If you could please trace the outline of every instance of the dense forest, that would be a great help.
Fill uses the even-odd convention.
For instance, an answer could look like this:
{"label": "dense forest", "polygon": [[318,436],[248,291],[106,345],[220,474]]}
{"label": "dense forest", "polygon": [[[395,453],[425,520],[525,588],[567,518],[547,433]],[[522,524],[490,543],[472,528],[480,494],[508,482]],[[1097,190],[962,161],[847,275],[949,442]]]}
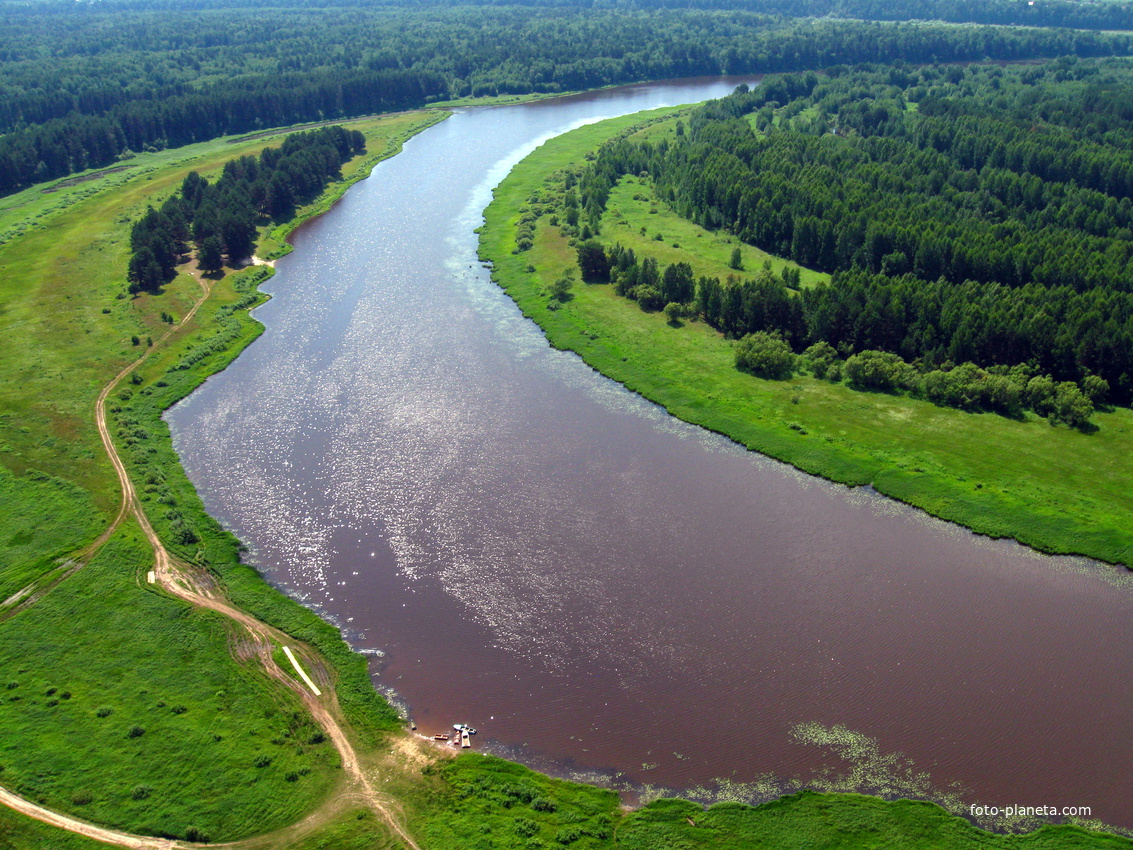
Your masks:
{"label": "dense forest", "polygon": [[220,177],[212,185],[195,171],[186,176],[179,192],[168,198],[159,209],[150,208],[131,230],[131,256],[127,274],[130,292],[155,291],[172,277],[176,266],[189,248],[190,241],[196,244],[199,267],[207,273],[221,270],[226,254],[230,265],[245,260],[254,254],[257,229],[262,222],[287,220],[297,205],[315,198],[331,180],[339,178],[341,164],[366,150],[362,133],[336,126],[288,135],[279,148],[265,148],[258,157],[245,156],[227,162]]}
{"label": "dense forest", "polygon": [[[551,93],[637,81],[699,75],[769,73],[860,63],[1020,60],[1067,55],[1090,57],[1133,54],[1133,37],[1130,33],[925,23],[884,23],[832,18],[798,18],[806,13],[885,18],[881,10],[845,6],[833,11],[818,3],[791,11],[779,0],[742,8],[600,8],[583,5],[350,5],[319,7],[296,2],[285,9],[271,4],[0,4],[0,190],[0,194],[90,168],[106,166],[133,152],[177,146],[257,129],[410,108],[468,95]],[[972,18],[988,22],[1067,23],[1069,14],[1036,18],[1025,4],[971,0]],[[1118,29],[1133,24],[1102,12],[1127,8],[1119,4],[1063,4],[1082,15],[1098,13],[1099,27]],[[930,0],[906,0],[907,15],[940,17]]]}
{"label": "dense forest", "polygon": [[[678,213],[707,227],[728,229],[748,243],[834,275],[831,284],[800,290],[787,278],[684,281],[678,290],[665,284],[671,270],[647,269],[648,258],[627,257],[614,245],[596,267],[586,242],[579,258],[592,279],[613,278],[620,292],[655,310],[672,301],[733,337],[772,332],[793,352],[820,350],[828,365],[845,358],[852,372],[867,351],[875,371],[849,376],[860,386],[915,389],[942,403],[1013,413],[1026,406],[1044,412],[1060,386],[1070,384],[1092,402],[1133,399],[1133,163],[1128,142],[1133,132],[1133,68],[1122,62],[1080,62],[1067,59],[1037,67],[882,68],[777,77],[696,110],[674,138],[653,143],[617,139],[603,148],[570,193],[581,238],[597,232],[610,189],[624,174],[650,175],[658,192]],[[960,388],[936,384],[963,364],[968,381]],[[1085,421],[1081,404],[1065,421]]]}

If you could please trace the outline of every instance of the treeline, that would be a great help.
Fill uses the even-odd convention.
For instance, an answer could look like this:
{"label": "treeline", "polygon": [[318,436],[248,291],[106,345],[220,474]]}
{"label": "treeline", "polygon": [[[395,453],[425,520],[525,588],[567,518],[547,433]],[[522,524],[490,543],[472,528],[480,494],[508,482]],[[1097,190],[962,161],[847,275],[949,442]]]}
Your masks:
{"label": "treeline", "polygon": [[315,198],[330,181],[341,177],[340,165],[366,150],[364,136],[357,131],[334,126],[287,136],[279,148],[265,148],[258,157],[245,156],[229,161],[214,184],[192,171],[185,179],[179,191],[166,200],[159,209],[150,208],[131,230],[131,255],[127,275],[130,293],[157,290],[175,274],[175,267],[195,242],[200,269],[210,273],[222,269],[226,255],[231,265],[253,256],[258,226],[266,220],[285,220],[293,214],[295,206]]}
{"label": "treeline", "polygon": [[[623,6],[633,9],[688,9],[739,10],[790,17],[831,17],[877,21],[901,21],[918,20],[1012,26],[1059,27],[1082,29],[1120,30],[1133,28],[1133,9],[1120,2],[1075,2],[1071,0],[1052,0],[1031,4],[1023,0],[635,0]],[[102,9],[178,12],[241,8],[307,8],[322,6],[323,0],[165,0],[102,0]],[[505,6],[568,9],[601,9],[610,6],[602,0],[486,0],[473,4],[463,0],[406,0],[383,5],[442,8],[472,5],[487,7]],[[373,0],[336,0],[335,8],[370,8]],[[53,11],[69,7],[69,2],[42,4]]]}
{"label": "treeline", "polygon": [[551,93],[645,80],[699,75],[772,73],[847,63],[1015,60],[1063,55],[1096,56],[1133,54],[1133,34],[840,20],[800,20],[741,10],[685,9],[619,9],[525,6],[378,7],[321,9],[299,4],[285,14],[249,6],[204,11],[120,9],[49,4],[0,10],[0,160],[0,194],[111,162],[132,152],[174,146],[262,128],[408,108],[467,95]]}
{"label": "treeline", "polygon": [[983,367],[1027,365],[1057,381],[1083,382],[1094,374],[1109,384],[1114,401],[1133,401],[1133,170],[1127,140],[1133,130],[1133,73],[1126,65],[1062,61],[1038,68],[903,68],[782,77],[708,105],[693,114],[684,133],[654,145],[618,140],[606,146],[579,181],[577,203],[594,231],[610,188],[624,174],[648,174],[675,210],[709,228],[726,228],[750,243],[804,265],[836,273],[832,282],[789,298],[780,291],[772,299],[789,317],[767,312],[753,290],[722,285],[723,312],[699,305],[707,320],[734,337],[761,330],[777,330],[798,351],[821,340],[847,352],[876,348],[932,369],[946,363],[974,362]]}
{"label": "treeline", "polygon": [[[1061,309],[1053,317],[1044,310],[1053,302],[1046,291],[1030,285],[1020,292],[1000,285],[929,283],[907,276],[896,280],[862,273],[837,274],[832,284],[799,290],[799,268],[788,266],[776,277],[766,268],[753,277],[695,277],[687,262],[661,267],[653,257],[639,257],[619,244],[605,248],[593,239],[577,244],[578,263],[587,282],[611,282],[618,294],[636,301],[644,311],[664,310],[669,319],[700,319],[737,341],[737,366],[763,377],[785,379],[804,367],[820,378],[876,391],[906,391],[937,404],[1016,417],[1026,409],[1075,427],[1086,425],[1096,406],[1109,400],[1112,388],[1101,372],[1133,368],[1133,295],[1096,289],[1082,296],[1065,287],[1052,294]],[[940,357],[921,356],[926,340],[952,340]],[[1081,375],[1080,356],[1086,352],[1099,368]]]}

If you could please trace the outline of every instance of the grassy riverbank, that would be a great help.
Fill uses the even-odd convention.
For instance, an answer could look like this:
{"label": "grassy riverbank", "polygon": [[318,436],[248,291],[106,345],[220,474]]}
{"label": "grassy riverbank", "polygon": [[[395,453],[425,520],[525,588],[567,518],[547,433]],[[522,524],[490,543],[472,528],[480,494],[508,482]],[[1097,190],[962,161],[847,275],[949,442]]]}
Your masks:
{"label": "grassy riverbank", "polygon": [[[1096,414],[1097,430],[1089,433],[1050,425],[1032,415],[1014,421],[994,414],[972,414],[897,395],[860,392],[803,375],[787,381],[764,381],[734,369],[733,343],[702,323],[670,324],[662,313],[646,313],[607,286],[575,284],[570,301],[560,306],[548,297],[547,285],[575,262],[574,249],[545,215],[538,219],[533,249],[513,254],[520,211],[536,191],[546,193],[545,176],[581,162],[604,140],[642,118],[621,118],[580,129],[547,143],[521,163],[497,190],[481,234],[481,255],[494,263],[494,278],[543,329],[554,346],[577,351],[590,366],[663,406],[678,417],[729,436],[745,446],[831,480],[857,486],[869,484],[882,493],[993,537],[1012,537],[1046,552],[1084,554],[1114,563],[1133,564],[1133,491],[1126,485],[1133,470],[1133,411],[1124,408]],[[619,186],[602,221],[602,241],[623,243],[662,262],[689,261],[697,274],[721,274],[732,244],[726,238],[680,219],[653,195],[649,182],[632,178]],[[746,268],[755,269],[763,259],[754,248],[744,247]],[[804,284],[818,275],[804,272]],[[655,125],[647,133],[667,131]]]}
{"label": "grassy riverbank", "polygon": [[[255,267],[208,282],[183,272],[159,294],[125,298],[124,272],[130,224],[149,204],[158,205],[192,169],[211,176],[228,160],[278,143],[278,134],[234,143],[218,142],[138,157],[127,169],[7,198],[0,214],[0,326],[7,341],[0,358],[5,379],[0,395],[0,488],[5,506],[0,535],[0,624],[0,782],[26,798],[59,811],[129,831],[184,838],[232,839],[285,827],[325,800],[343,775],[337,752],[291,693],[263,676],[227,620],[153,591],[144,579],[153,557],[135,526],[127,523],[79,570],[51,590],[50,586],[76,562],[66,560],[112,521],[121,494],[94,427],[94,403],[100,389],[125,365],[148,353],[146,361],[109,401],[111,429],[154,526],[182,557],[209,570],[236,604],[320,651],[332,664],[338,704],[358,743],[371,749],[401,721],[371,686],[365,661],[345,647],[336,629],[271,588],[238,560],[239,544],[208,517],[175,456],[161,412],[235,357],[261,330],[246,310],[263,299],[254,288],[271,270]],[[268,248],[280,254],[289,228],[324,210],[378,160],[396,153],[405,139],[445,116],[432,111],[353,123],[367,135],[369,153],[343,167],[343,180],[269,237]],[[28,827],[25,819],[6,813],[0,825],[34,845],[45,827]],[[211,290],[191,321],[180,324],[205,282]]]}

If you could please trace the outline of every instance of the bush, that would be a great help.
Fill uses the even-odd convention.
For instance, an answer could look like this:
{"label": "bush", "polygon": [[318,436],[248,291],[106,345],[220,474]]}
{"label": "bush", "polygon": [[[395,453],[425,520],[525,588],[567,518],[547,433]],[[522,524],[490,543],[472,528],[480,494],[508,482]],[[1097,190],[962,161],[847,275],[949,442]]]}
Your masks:
{"label": "bush", "polygon": [[839,357],[835,348],[825,341],[819,341],[806,349],[802,356],[816,378],[822,379],[826,377],[831,365],[839,361]]}
{"label": "bush", "polygon": [[642,284],[633,288],[630,293],[630,297],[637,301],[642,310],[648,312],[653,312],[664,308],[665,302],[661,293],[657,287],[646,284]]}
{"label": "bush", "polygon": [[1094,411],[1094,405],[1087,396],[1083,394],[1077,385],[1072,382],[1062,382],[1057,385],[1053,405],[1054,410],[1050,418],[1052,422],[1061,422],[1071,427],[1080,428],[1088,424],[1090,417]]}
{"label": "bush", "polygon": [[576,826],[567,826],[559,830],[555,837],[555,842],[565,845],[578,841],[582,836],[581,830]]}
{"label": "bush", "polygon": [[1025,404],[1041,416],[1050,416],[1054,411],[1054,400],[1056,389],[1053,379],[1048,376],[1036,376],[1029,381],[1023,395]]}
{"label": "bush", "polygon": [[186,840],[192,842],[207,843],[209,839],[207,835],[196,827],[189,827],[186,831]]}
{"label": "bush", "polygon": [[552,299],[562,302],[570,301],[571,295],[571,289],[574,283],[574,270],[569,268],[564,270],[563,274],[549,287],[549,293]]}
{"label": "bush", "polygon": [[537,797],[531,801],[531,808],[537,812],[552,813],[557,810],[556,804],[552,801],[543,797]]}
{"label": "bush", "polygon": [[844,365],[844,371],[851,384],[858,388],[885,391],[891,391],[912,386],[915,381],[915,370],[895,353],[866,350],[847,359]]}
{"label": "bush", "polygon": [[785,380],[793,376],[797,362],[797,357],[786,342],[778,335],[760,331],[743,337],[737,345],[735,357],[737,368],[767,379]]}
{"label": "bush", "polygon": [[1096,375],[1086,375],[1082,382],[1082,390],[1086,397],[1095,405],[1101,404],[1105,402],[1110,389],[1109,384],[1106,380]]}

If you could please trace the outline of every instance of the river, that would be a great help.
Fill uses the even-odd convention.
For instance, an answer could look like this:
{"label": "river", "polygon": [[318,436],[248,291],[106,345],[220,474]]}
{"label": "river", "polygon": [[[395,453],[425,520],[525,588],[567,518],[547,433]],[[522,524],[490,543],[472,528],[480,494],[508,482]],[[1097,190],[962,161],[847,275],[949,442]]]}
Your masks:
{"label": "river", "polygon": [[477,262],[475,231],[494,185],[540,141],[588,122],[644,109],[723,96],[737,81],[703,80],[625,88],[523,105],[463,110],[414,138],[324,216],[303,227],[266,288],[274,298],[255,313],[268,329],[237,361],[169,413],[178,452],[210,511],[249,545],[249,558],[269,580],[341,626],[352,645],[373,655],[375,682],[398,698],[426,734],[466,721],[479,729],[476,746],[555,772],[637,788],[724,790],[756,800],[806,784],[1006,805],[1089,806],[1106,823],[1133,828],[1133,735],[1129,730],[1133,661],[1133,592],[1126,573],[1081,559],[1044,557],[1014,543],[990,541],[870,493],[816,480],[681,422],[588,369],[575,355],[552,350]]}

